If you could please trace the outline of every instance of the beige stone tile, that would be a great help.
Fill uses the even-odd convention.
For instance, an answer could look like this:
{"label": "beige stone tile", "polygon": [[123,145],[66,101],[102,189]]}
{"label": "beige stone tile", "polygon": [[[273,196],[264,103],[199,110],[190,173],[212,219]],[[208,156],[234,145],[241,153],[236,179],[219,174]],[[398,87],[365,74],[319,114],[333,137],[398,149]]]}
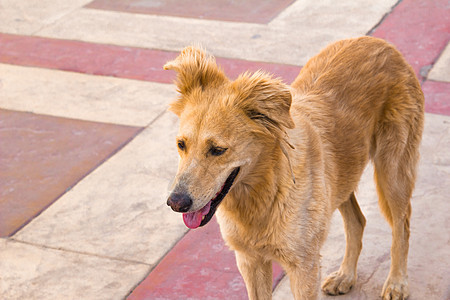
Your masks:
{"label": "beige stone tile", "polygon": [[[450,207],[447,202],[450,191],[450,128],[450,117],[427,114],[425,129],[421,150],[421,158],[415,192],[412,199],[412,210],[410,248],[408,262],[408,270],[411,299],[443,299],[448,291],[448,283],[450,279],[447,268],[449,263],[448,254],[450,252],[448,215],[450,214]],[[367,220],[363,242],[363,248],[358,265],[358,281],[350,293],[339,297],[339,299],[377,299],[389,272],[390,260],[391,230],[379,211],[375,186],[372,179],[373,169],[370,165],[364,172],[358,191],[357,199]],[[336,211],[333,217],[329,235],[321,251],[322,259],[322,280],[330,273],[337,270],[342,260],[345,249],[345,242],[343,224],[340,214]],[[274,300],[286,300],[293,299],[290,289],[288,279],[284,278],[274,293]],[[319,298],[329,300],[337,298],[320,293]]]}
{"label": "beige stone tile", "polygon": [[86,120],[127,125],[146,126],[157,116],[165,110],[170,100],[175,97],[175,89],[173,85],[101,76],[90,75],[61,71],[0,64],[0,108],[9,109]]}
{"label": "beige stone tile", "polygon": [[199,43],[218,56],[251,60],[302,65],[322,48],[331,42],[339,39],[365,35],[397,1],[393,0],[373,1],[330,1],[303,0],[296,2],[272,22],[267,25],[194,19],[144,15],[86,9],[77,10],[68,17],[38,32],[37,35],[48,37],[77,39],[101,43],[117,43],[128,46],[147,47],[177,51],[188,45]]}
{"label": "beige stone tile", "polygon": [[92,0],[73,0],[69,1],[63,0],[0,0],[0,32],[15,34],[31,34],[53,23],[64,16],[90,2]]}
{"label": "beige stone tile", "polygon": [[442,53],[437,62],[436,62],[428,75],[428,79],[434,80],[437,81],[441,81],[450,82],[450,44],[448,43],[445,49]]}
{"label": "beige stone tile", "polygon": [[151,267],[147,265],[121,261],[52,249],[21,243],[12,240],[0,239],[0,298],[4,300],[29,299],[85,299],[100,300],[123,299],[139,280],[145,277]]}
{"label": "beige stone tile", "polygon": [[13,237],[18,240],[64,249],[141,262],[153,265],[184,235],[187,230],[180,215],[174,213],[165,203],[171,181],[176,172],[178,155],[176,150],[175,137],[177,126],[177,117],[168,112],[141,133],[129,144],[109,160],[84,179],[32,222]]}
{"label": "beige stone tile", "polygon": [[[283,62],[303,66],[310,58],[318,53],[322,49],[332,42],[343,39],[362,36],[367,34],[397,2],[392,0],[372,1],[367,0],[357,1],[346,0],[342,1],[326,0],[297,0],[269,24],[270,27],[276,29],[275,38],[277,44],[274,50],[277,55],[282,55]],[[288,48],[290,51],[283,51]]]}
{"label": "beige stone tile", "polygon": [[290,282],[288,276],[284,276],[284,278],[283,278],[275,289],[273,293],[273,299],[276,300],[294,300],[293,294],[292,293],[290,289]]}

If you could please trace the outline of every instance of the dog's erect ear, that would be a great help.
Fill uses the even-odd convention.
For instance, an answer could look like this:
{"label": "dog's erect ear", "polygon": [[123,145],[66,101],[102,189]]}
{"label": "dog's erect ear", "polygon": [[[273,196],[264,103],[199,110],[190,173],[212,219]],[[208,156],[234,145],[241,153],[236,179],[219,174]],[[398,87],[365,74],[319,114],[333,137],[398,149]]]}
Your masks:
{"label": "dog's erect ear", "polygon": [[177,73],[176,85],[181,97],[170,105],[170,110],[179,116],[184,109],[188,97],[182,97],[188,95],[193,91],[198,89],[203,90],[220,86],[228,80],[225,74],[217,65],[214,57],[206,53],[201,49],[192,46],[184,49],[176,59],[168,62],[164,65],[164,69],[169,70],[175,70]]}
{"label": "dog's erect ear", "polygon": [[168,62],[164,66],[164,70],[175,70],[177,73],[177,78],[176,82],[179,92],[184,95],[189,94],[193,89],[198,88],[204,89],[208,87],[224,83],[227,79],[224,73],[217,65],[214,57],[206,53],[201,49],[191,46],[185,48],[176,59]]}
{"label": "dog's erect ear", "polygon": [[266,128],[268,132],[278,138],[280,149],[287,159],[294,184],[295,184],[295,178],[291,164],[288,149],[295,147],[290,144],[288,135],[284,129],[296,127],[290,115],[290,109],[292,97],[288,86],[279,79],[275,79],[271,76],[260,71],[251,75],[245,73],[238,77],[232,84],[237,96],[235,104],[243,110],[249,118],[262,125]]}
{"label": "dog's erect ear", "polygon": [[289,112],[292,100],[291,94],[288,86],[278,79],[275,79],[269,75],[259,71],[251,75],[245,73],[240,76],[233,82],[232,86],[238,94],[236,105],[243,109],[249,118],[265,126],[272,133],[280,130],[284,132],[282,126],[286,128],[294,128],[295,126]]}

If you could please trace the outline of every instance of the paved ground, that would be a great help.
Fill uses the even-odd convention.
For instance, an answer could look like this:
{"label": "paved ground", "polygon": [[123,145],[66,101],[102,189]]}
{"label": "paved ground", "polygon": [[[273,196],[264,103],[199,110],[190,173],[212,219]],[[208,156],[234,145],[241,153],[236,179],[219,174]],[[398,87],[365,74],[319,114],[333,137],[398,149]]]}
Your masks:
{"label": "paved ground", "polygon": [[[413,198],[412,231],[409,264],[410,299],[450,299],[450,203],[450,46],[450,3],[446,0],[379,0],[343,1],[321,0],[246,1],[216,0],[212,1],[136,0],[113,1],[99,0],[55,0],[33,1],[0,0],[0,299],[196,299],[246,299],[245,287],[235,265],[234,256],[223,244],[216,221],[201,229],[188,231],[179,215],[172,212],[165,204],[168,187],[176,169],[177,157],[174,141],[177,119],[165,109],[176,94],[172,81],[175,73],[162,70],[162,65],[186,45],[200,43],[215,55],[231,78],[243,71],[263,68],[291,82],[305,62],[327,44],[338,39],[369,34],[386,39],[397,46],[414,68],[419,77],[426,96],[426,120],[418,182]],[[352,292],[336,299],[377,299],[389,268],[390,229],[379,214],[371,169],[367,168],[357,194],[368,221],[358,271],[359,279]],[[335,214],[329,237],[322,251],[322,276],[337,269],[343,255],[345,244],[340,216]],[[289,283],[279,267],[274,265],[274,299],[290,299]]]}

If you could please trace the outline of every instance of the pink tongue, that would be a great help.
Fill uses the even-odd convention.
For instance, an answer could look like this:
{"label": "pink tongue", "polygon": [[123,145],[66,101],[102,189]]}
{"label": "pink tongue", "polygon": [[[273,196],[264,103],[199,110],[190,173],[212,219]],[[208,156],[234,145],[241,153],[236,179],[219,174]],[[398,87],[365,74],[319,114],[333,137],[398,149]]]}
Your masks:
{"label": "pink tongue", "polygon": [[199,227],[201,223],[202,219],[202,217],[209,213],[211,204],[210,200],[203,208],[195,212],[187,213],[183,213],[183,220],[185,224],[188,228],[194,229]]}

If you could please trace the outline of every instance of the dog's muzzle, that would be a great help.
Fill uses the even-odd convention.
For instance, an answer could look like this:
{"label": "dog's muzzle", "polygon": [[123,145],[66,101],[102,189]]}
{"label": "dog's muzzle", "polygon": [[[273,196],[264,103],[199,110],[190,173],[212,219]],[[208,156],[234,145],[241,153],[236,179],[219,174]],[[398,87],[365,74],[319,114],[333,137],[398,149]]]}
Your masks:
{"label": "dog's muzzle", "polygon": [[170,195],[167,201],[167,205],[171,207],[174,211],[183,213],[183,220],[186,226],[192,229],[200,227],[206,225],[210,221],[219,205],[231,188],[235,179],[239,173],[240,167],[236,167],[230,174],[224,183],[221,189],[216,193],[215,197],[208,202],[204,207],[196,211],[192,212],[188,212],[194,202],[187,192],[182,192],[178,190],[173,191]]}

